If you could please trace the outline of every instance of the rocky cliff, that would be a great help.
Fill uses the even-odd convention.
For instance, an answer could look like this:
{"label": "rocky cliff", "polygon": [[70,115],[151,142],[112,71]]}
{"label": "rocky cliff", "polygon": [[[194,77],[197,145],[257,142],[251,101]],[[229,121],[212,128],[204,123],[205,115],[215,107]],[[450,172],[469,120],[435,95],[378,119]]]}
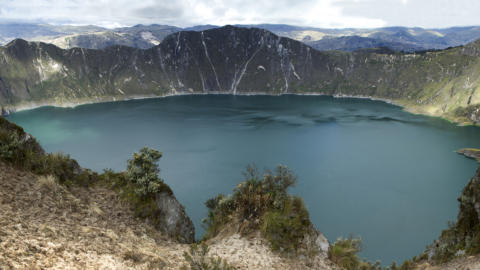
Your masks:
{"label": "rocky cliff", "polygon": [[342,97],[365,97],[389,101],[403,106],[413,112],[440,116],[464,123],[479,122],[480,93],[477,89],[480,79],[477,70],[480,65],[480,41],[468,45],[439,52],[420,54],[389,53],[373,50],[360,50],[352,53],[336,52],[320,52],[298,41],[280,37],[266,30],[241,28],[227,26],[201,32],[178,32],[167,37],[158,45],[146,50],[120,46],[114,46],[99,50],[92,50],[77,48],[65,50],[43,43],[15,40],[0,49],[0,105],[4,114],[21,109],[47,105],[72,106],[83,103],[184,94],[226,93],[233,94],[321,94]]}
{"label": "rocky cliff", "polygon": [[480,253],[480,169],[480,165],[477,172],[470,180],[466,187],[463,189],[462,194],[458,199],[459,205],[459,211],[456,222],[449,222],[449,228],[443,231],[439,239],[429,246],[423,256],[436,263],[449,261],[454,258],[463,257],[467,255],[475,255]]}
{"label": "rocky cliff", "polygon": [[174,195],[167,192],[162,192],[156,194],[155,202],[159,213],[159,225],[156,226],[172,237],[176,238],[179,242],[184,243],[191,243],[195,242],[195,229],[192,221],[187,215],[185,211],[185,207],[181,205]]}

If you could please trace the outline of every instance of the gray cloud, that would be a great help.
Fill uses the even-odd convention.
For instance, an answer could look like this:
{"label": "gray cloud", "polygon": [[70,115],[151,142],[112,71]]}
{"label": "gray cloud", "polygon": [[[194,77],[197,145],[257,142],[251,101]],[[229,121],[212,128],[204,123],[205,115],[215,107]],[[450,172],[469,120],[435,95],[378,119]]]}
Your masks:
{"label": "gray cloud", "polygon": [[137,24],[166,24],[183,27],[201,24],[215,24],[219,25],[232,24],[280,23],[304,26],[335,28],[358,27],[358,28],[392,26],[416,26],[434,28],[480,24],[480,17],[476,14],[480,9],[480,2],[464,0],[347,0],[307,0],[303,1],[293,0],[234,0],[230,1],[218,0],[147,0],[141,1],[117,0],[0,0],[0,8],[1,20],[18,21],[43,22],[62,24],[93,24],[105,27],[130,26]]}

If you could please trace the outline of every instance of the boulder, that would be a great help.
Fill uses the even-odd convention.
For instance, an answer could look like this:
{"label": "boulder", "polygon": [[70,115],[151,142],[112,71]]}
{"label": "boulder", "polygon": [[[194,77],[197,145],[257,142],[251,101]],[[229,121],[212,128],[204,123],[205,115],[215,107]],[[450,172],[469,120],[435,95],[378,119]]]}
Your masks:
{"label": "boulder", "polygon": [[319,251],[319,255],[323,257],[324,258],[328,258],[328,252],[330,247],[330,243],[328,239],[323,235],[323,233],[317,230],[317,237],[315,241],[315,243],[317,246]]}
{"label": "boulder", "polygon": [[325,259],[329,257],[329,253],[330,243],[326,237],[325,237],[321,231],[317,230],[313,224],[312,224],[305,235],[299,246],[297,252],[301,257],[308,258],[310,254],[314,253],[321,258]]}
{"label": "boulder", "polygon": [[157,227],[159,229],[172,237],[176,239],[181,243],[193,243],[195,240],[195,229],[193,223],[186,213],[185,211],[185,207],[180,204],[173,194],[169,192],[161,192],[156,194],[156,204],[158,212],[156,216],[157,216],[159,221]]}

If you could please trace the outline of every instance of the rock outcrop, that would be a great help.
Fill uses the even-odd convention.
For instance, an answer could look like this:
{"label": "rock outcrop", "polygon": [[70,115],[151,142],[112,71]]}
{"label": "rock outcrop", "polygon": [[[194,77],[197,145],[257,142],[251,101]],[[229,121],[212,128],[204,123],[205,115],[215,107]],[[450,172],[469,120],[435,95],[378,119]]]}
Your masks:
{"label": "rock outcrop", "polygon": [[329,258],[329,253],[330,243],[326,237],[325,237],[321,231],[317,230],[313,224],[312,224],[302,240],[296,253],[298,254],[300,258],[308,258],[312,254],[314,254],[323,260]]}
{"label": "rock outcrop", "polygon": [[428,260],[436,262],[445,262],[457,257],[461,257],[466,255],[478,253],[479,245],[478,239],[480,239],[480,167],[479,165],[477,172],[470,180],[466,187],[463,189],[462,194],[457,200],[459,201],[459,211],[456,222],[450,222],[447,230],[442,231],[441,235],[424,253]]}
{"label": "rock outcrop", "polygon": [[457,150],[457,153],[465,155],[467,157],[474,158],[478,160],[480,164],[480,150],[471,148],[463,148],[465,149],[461,149]]}
{"label": "rock outcrop", "polygon": [[195,240],[195,229],[193,223],[186,213],[185,211],[185,207],[180,204],[173,194],[171,194],[168,192],[163,192],[156,194],[156,199],[155,199],[158,211],[159,223],[156,227],[167,234],[176,239],[182,243],[193,243]]}

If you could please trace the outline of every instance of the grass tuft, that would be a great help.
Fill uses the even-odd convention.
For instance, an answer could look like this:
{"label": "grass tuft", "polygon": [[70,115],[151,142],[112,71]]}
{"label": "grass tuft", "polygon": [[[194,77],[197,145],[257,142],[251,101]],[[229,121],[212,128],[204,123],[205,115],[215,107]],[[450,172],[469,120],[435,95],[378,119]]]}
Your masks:
{"label": "grass tuft", "polygon": [[348,270],[352,270],[358,268],[360,265],[360,260],[357,254],[359,252],[362,250],[362,242],[360,236],[358,239],[354,239],[352,234],[349,238],[343,239],[342,237],[338,238],[336,242],[330,247],[329,254],[332,261],[338,265]]}
{"label": "grass tuft", "polygon": [[104,213],[100,208],[100,207],[95,204],[91,204],[93,205],[90,205],[89,209],[91,213],[94,213],[98,215],[103,215]]}
{"label": "grass tuft", "polygon": [[59,186],[57,178],[53,175],[50,175],[46,176],[39,176],[37,180],[37,184],[35,185],[35,189],[38,190],[45,187],[53,191],[53,192],[57,192]]}

